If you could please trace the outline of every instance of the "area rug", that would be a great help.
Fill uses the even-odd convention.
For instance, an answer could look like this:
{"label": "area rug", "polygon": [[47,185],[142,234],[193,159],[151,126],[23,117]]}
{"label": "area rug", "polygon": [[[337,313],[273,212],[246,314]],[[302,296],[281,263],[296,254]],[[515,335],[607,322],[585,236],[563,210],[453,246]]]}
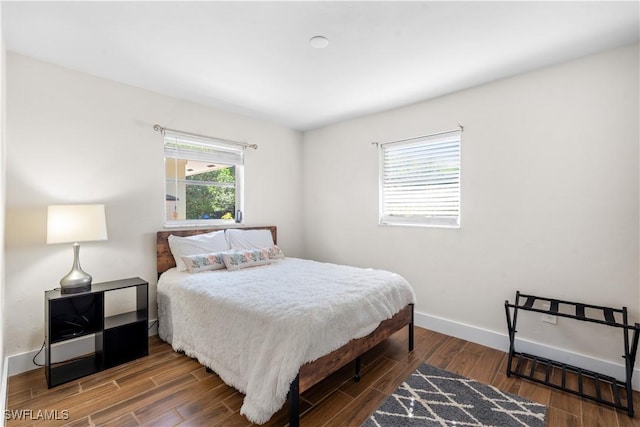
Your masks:
{"label": "area rug", "polygon": [[448,426],[509,427],[514,426],[543,427],[545,422],[546,406],[500,390],[496,388],[423,363],[391,396],[390,395],[362,426],[369,427]]}

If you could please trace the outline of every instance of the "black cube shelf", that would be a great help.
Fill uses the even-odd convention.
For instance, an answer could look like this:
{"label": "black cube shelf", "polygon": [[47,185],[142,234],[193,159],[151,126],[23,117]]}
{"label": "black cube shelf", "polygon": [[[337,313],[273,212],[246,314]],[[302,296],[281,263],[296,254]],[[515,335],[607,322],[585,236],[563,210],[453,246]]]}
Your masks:
{"label": "black cube shelf", "polygon": [[[148,282],[137,277],[108,282],[92,284],[90,291],[65,295],[58,289],[45,292],[45,372],[48,388],[53,387],[114,366],[148,355]],[[61,345],[66,341],[94,334],[93,350],[80,357],[61,362],[52,363],[52,345]],[[104,317],[105,295],[111,292],[132,287],[136,288],[136,310],[112,316]]]}

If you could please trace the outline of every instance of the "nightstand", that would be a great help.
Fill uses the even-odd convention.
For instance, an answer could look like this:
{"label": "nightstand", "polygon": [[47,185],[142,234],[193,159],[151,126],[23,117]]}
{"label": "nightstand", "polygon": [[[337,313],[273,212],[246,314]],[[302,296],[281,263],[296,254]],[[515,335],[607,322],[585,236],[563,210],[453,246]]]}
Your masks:
{"label": "nightstand", "polygon": [[[136,277],[127,279],[92,284],[90,291],[72,294],[63,294],[57,289],[45,292],[45,372],[48,388],[53,387],[108,368],[148,355],[148,282]],[[105,317],[105,300],[109,294],[127,288],[135,288],[136,300],[136,310]],[[79,339],[85,337],[81,345],[88,347],[82,356],[62,361],[56,360],[64,355],[64,345],[70,345],[70,340]],[[57,357],[52,357],[53,350]]]}

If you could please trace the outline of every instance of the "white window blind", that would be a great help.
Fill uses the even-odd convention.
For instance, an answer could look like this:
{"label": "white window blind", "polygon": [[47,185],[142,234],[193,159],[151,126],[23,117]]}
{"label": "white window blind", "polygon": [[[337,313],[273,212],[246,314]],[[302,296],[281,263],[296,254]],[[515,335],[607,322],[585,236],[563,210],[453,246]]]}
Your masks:
{"label": "white window blind", "polygon": [[422,225],[450,227],[460,227],[460,170],[461,148],[461,131],[457,130],[438,134],[390,143],[381,144],[380,167],[381,186],[380,223],[387,224]]}
{"label": "white window blind", "polygon": [[175,133],[168,131],[164,131],[164,150],[166,158],[178,158],[188,160],[209,162],[230,165],[243,165],[244,161],[243,155],[245,150],[242,147],[226,144],[222,141],[206,138]]}

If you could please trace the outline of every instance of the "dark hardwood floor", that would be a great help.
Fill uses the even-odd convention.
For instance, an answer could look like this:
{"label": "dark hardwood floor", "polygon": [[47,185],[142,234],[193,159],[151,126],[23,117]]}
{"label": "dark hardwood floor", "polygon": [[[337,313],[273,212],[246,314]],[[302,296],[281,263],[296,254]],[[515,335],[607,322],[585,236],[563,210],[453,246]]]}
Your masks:
{"label": "dark hardwood floor", "polygon": [[[156,337],[149,338],[150,356],[47,390],[43,368],[9,378],[7,414],[23,414],[23,419],[9,419],[6,426],[138,426],[247,426],[251,425],[239,412],[244,395],[225,385],[215,374],[208,374],[196,361],[172,351],[171,347]],[[619,427],[640,426],[640,415],[632,419],[625,413],[543,386],[506,376],[506,354],[483,346],[416,327],[414,352],[407,353],[407,333],[405,328],[363,356],[362,380],[357,382],[352,381],[353,365],[346,366],[302,395],[301,409],[305,411],[301,419],[301,426],[359,426],[402,381],[423,362],[493,385],[501,389],[547,405],[547,426]],[[282,426],[287,424],[286,404],[266,425]],[[640,414],[640,394],[634,392],[634,406]],[[33,421],[39,416],[45,419],[44,409],[49,420]]]}

